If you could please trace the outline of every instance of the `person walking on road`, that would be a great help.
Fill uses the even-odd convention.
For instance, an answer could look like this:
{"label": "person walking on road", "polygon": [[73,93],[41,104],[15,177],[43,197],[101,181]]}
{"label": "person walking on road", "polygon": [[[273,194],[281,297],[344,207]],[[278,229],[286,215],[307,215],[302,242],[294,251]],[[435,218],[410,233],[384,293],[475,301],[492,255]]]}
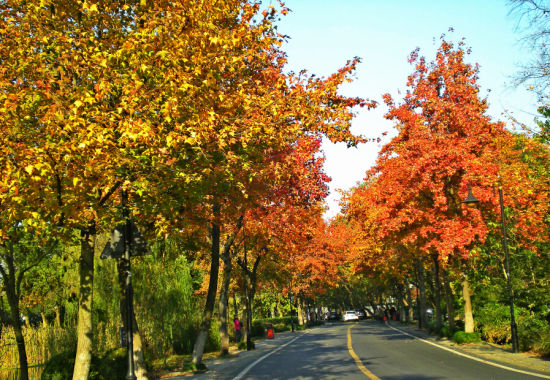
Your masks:
{"label": "person walking on road", "polygon": [[236,342],[238,343],[241,341],[242,337],[242,324],[236,315],[234,318],[234,323]]}

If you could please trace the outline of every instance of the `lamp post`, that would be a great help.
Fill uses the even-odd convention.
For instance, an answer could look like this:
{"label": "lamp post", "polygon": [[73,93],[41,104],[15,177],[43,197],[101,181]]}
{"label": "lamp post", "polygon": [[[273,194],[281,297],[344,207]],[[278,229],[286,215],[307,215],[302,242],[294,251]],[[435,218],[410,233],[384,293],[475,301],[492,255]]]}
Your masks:
{"label": "lamp post", "polygon": [[293,316],[293,309],[292,290],[292,279],[289,284],[289,294],[290,308],[291,326],[291,331],[294,332],[295,330]]}
{"label": "lamp post", "polygon": [[[128,371],[125,380],[136,380],[135,369],[135,365],[133,357],[133,323],[134,319],[133,306],[133,295],[130,259],[135,256],[140,256],[150,254],[150,250],[145,240],[142,236],[137,227],[130,218],[129,211],[127,204],[128,200],[127,190],[123,190],[121,196],[121,200],[124,222],[115,227],[111,235],[110,241],[105,246],[100,257],[102,259],[120,259],[126,273],[124,294],[126,303],[126,332],[126,340],[125,344],[128,350]],[[123,346],[123,341],[121,332],[121,346]]]}
{"label": "lamp post", "polygon": [[[500,185],[498,189],[500,206],[501,220],[502,240],[505,256],[505,268],[510,308],[511,328],[511,334],[513,353],[519,353],[519,348],[517,332],[517,327],[514,314],[514,304],[513,293],[511,283],[508,246],[507,243],[506,224],[504,211],[502,187]],[[480,201],[473,196],[470,186],[469,188],[467,198],[462,202],[466,204],[474,204]]]}

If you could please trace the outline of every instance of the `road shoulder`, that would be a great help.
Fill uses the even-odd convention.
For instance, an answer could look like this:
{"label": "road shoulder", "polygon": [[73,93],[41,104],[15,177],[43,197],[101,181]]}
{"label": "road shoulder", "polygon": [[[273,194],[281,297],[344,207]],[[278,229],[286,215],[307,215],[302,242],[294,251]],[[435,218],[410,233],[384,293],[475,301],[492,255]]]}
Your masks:
{"label": "road shoulder", "polygon": [[397,329],[421,339],[431,342],[445,348],[486,361],[496,364],[496,365],[509,367],[518,370],[527,371],[539,376],[550,379],[550,360],[527,353],[513,353],[502,348],[489,344],[485,342],[473,344],[458,344],[446,338],[442,338],[436,335],[431,334],[426,331],[410,325],[403,325],[398,322],[393,321],[386,323],[391,327]]}

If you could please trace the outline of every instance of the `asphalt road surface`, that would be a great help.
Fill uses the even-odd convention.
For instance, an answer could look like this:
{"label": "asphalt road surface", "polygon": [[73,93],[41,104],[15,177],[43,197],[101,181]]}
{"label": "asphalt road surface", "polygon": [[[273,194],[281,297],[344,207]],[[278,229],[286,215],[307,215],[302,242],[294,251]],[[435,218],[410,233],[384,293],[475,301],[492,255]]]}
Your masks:
{"label": "asphalt road surface", "polygon": [[361,321],[357,323],[337,322],[309,330],[295,337],[291,335],[287,337],[287,341],[271,348],[265,348],[265,353],[247,358],[237,358],[217,372],[206,373],[198,377],[214,379],[252,379],[256,380],[271,379],[385,379],[391,380],[403,379],[469,379],[528,380],[537,378],[526,374],[511,371],[459,356],[396,331],[378,322],[370,321]]}

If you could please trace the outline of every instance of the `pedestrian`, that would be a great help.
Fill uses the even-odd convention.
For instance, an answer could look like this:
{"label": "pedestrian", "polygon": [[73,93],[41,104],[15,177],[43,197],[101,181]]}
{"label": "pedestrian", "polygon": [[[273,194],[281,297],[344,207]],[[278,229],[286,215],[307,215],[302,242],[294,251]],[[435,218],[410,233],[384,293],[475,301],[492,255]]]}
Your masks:
{"label": "pedestrian", "polygon": [[238,343],[241,341],[242,337],[242,324],[239,319],[238,316],[235,316],[234,319],[234,323],[236,342]]}

